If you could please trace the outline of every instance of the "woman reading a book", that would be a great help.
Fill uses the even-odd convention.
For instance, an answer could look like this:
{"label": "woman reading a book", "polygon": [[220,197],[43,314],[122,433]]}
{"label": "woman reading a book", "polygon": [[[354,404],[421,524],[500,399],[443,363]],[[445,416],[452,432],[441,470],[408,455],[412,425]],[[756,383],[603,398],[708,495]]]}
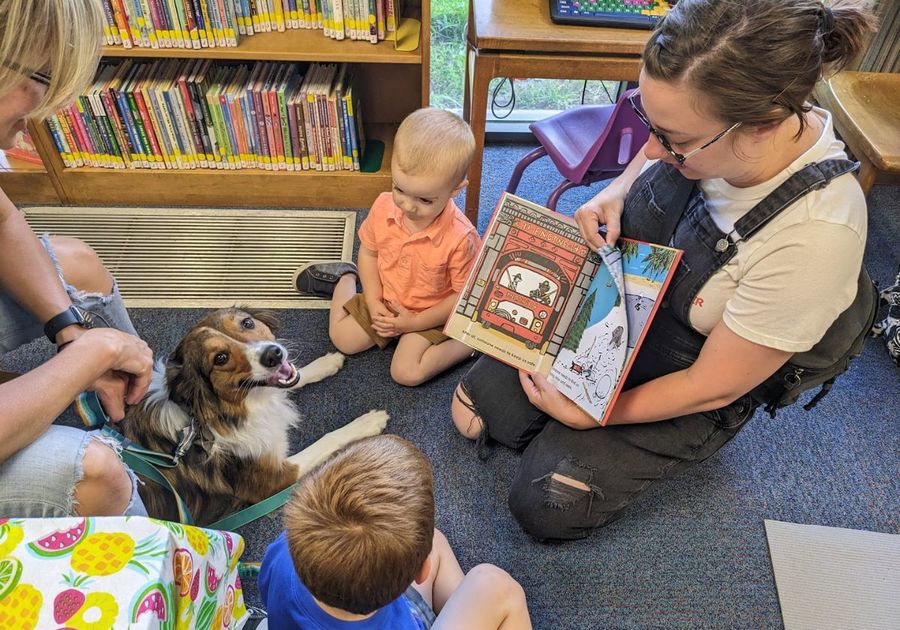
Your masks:
{"label": "woman reading a book", "polygon": [[[114,281],[94,251],[78,239],[37,237],[5,194],[0,189],[0,355],[44,334],[57,346],[52,357],[30,371],[0,385],[0,513],[5,517],[41,517],[75,515],[147,514],[137,494],[135,477],[124,465],[114,449],[86,431],[52,424],[82,390],[96,390],[113,420],[124,417],[124,404],[140,401],[149,384],[153,360],[149,347],[136,336]],[[98,63],[103,21],[102,6],[94,0],[0,0],[0,148],[10,148],[30,117],[37,120],[61,107],[91,81]]]}
{"label": "woman reading a book", "polygon": [[772,412],[806,387],[812,370],[793,365],[824,367],[824,377],[832,376],[863,341],[874,311],[875,295],[862,263],[866,234],[866,203],[841,143],[835,137],[829,112],[809,105],[810,92],[822,74],[844,64],[858,52],[870,21],[859,5],[840,0],[830,9],[819,0],[721,2],[714,0],[681,0],[651,35],[643,55],[644,66],[631,104],[651,133],[647,144],[622,175],[575,213],[582,235],[595,248],[624,236],[678,247],[685,253],[604,428],[539,375],[521,373],[483,356],[462,380],[453,401],[453,422],[465,436],[525,450],[508,499],[512,512],[526,530],[538,539],[576,539],[617,518],[625,507],[655,481],[673,475],[709,457],[729,442],[763,404]]}

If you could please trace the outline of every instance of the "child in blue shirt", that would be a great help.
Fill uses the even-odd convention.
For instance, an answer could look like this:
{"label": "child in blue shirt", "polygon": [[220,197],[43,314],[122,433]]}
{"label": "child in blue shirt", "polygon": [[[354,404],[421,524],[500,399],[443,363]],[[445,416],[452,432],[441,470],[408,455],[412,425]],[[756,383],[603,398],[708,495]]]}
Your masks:
{"label": "child in blue shirt", "polygon": [[505,571],[485,563],[464,574],[445,536],[434,528],[433,478],[429,462],[415,446],[398,436],[383,435],[354,442],[302,478],[284,513],[286,532],[270,545],[264,557],[259,578],[260,593],[269,613],[269,627],[273,630],[304,629],[327,630],[414,630],[462,628],[469,630],[531,630],[524,591]]}

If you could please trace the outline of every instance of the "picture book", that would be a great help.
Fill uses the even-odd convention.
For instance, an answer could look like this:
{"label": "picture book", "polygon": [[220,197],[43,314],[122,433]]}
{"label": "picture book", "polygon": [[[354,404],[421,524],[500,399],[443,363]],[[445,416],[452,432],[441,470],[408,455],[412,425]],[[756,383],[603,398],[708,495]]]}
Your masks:
{"label": "picture book", "polygon": [[658,305],[658,297],[664,292],[682,254],[678,249],[621,238],[617,248],[606,246],[595,253],[583,239],[574,220],[509,193],[504,193],[484,236],[482,248],[443,333],[516,368],[541,373],[563,393],[603,425],[619,393]]}

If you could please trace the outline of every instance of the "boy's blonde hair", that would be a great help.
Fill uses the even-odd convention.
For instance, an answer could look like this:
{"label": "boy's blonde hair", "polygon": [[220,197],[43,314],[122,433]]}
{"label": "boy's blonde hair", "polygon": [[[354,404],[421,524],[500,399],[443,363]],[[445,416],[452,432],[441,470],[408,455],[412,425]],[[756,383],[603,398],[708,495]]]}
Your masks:
{"label": "boy's blonde hair", "polygon": [[415,176],[427,172],[445,172],[454,186],[462,182],[474,156],[475,142],[470,126],[454,113],[436,108],[430,107],[417,110],[405,118],[399,127],[394,139],[394,159],[397,166],[406,174]]}
{"label": "boy's blonde hair", "polygon": [[284,521],[287,532],[287,541],[295,569],[303,583],[317,600],[353,614],[370,614],[398,598],[414,580],[431,551],[434,526],[433,478],[429,462],[413,444],[397,436],[383,435],[354,442],[303,477],[285,509]]}
{"label": "boy's blonde hair", "polygon": [[52,77],[46,95],[31,116],[37,119],[45,118],[64,106],[92,80],[99,61],[104,19],[102,6],[98,0],[0,0],[0,98],[27,79],[30,72],[48,69]]}

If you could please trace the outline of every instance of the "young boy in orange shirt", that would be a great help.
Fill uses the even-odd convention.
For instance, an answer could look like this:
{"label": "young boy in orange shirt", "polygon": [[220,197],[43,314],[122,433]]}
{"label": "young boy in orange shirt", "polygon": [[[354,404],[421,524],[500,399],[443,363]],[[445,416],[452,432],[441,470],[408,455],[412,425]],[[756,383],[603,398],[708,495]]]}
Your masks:
{"label": "young boy in orange shirt", "polygon": [[[347,262],[310,263],[299,269],[294,281],[300,292],[332,296],[329,323],[330,339],[343,354],[356,354],[377,345],[384,349],[394,338],[399,340],[391,365],[391,376],[399,385],[416,386],[472,355],[472,349],[441,334],[442,328],[450,314],[477,255],[480,243],[476,230],[452,199],[467,185],[466,174],[476,146],[469,126],[457,115],[437,108],[422,108],[402,121],[395,138],[391,168],[393,191],[379,195],[358,232],[361,243],[357,266]],[[357,293],[357,276],[362,286],[362,293]]]}

